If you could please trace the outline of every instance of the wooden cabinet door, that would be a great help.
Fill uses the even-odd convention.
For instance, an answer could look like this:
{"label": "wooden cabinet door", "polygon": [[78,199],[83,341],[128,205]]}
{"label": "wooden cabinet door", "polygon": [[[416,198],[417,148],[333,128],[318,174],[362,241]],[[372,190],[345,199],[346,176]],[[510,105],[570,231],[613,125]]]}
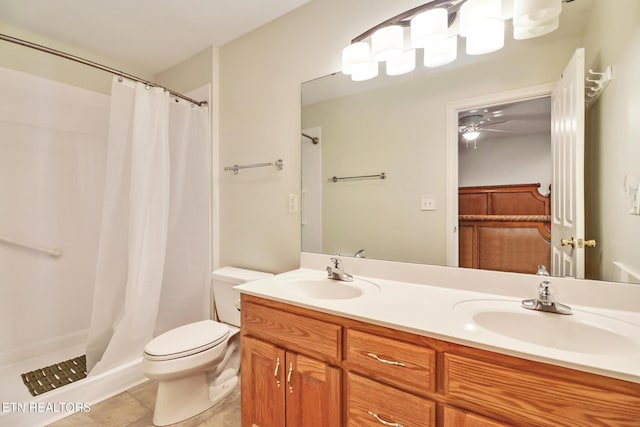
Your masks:
{"label": "wooden cabinet door", "polygon": [[287,352],[286,359],[286,384],[285,388],[287,413],[287,427],[339,427],[341,423],[341,374],[340,369],[308,357],[291,352]]}
{"label": "wooden cabinet door", "polygon": [[241,366],[242,419],[242,427],[285,427],[285,398],[286,358],[285,351],[271,344],[249,337],[242,337]]}

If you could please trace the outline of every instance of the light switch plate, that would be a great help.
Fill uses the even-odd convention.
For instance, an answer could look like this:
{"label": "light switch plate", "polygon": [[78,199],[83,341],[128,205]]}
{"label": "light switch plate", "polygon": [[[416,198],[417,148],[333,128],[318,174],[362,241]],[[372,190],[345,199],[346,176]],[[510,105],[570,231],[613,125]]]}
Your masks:
{"label": "light switch plate", "polygon": [[288,212],[291,213],[297,213],[298,211],[298,196],[295,194],[289,194],[288,197]]}
{"label": "light switch plate", "polygon": [[424,195],[422,196],[421,197],[421,210],[424,211],[434,211],[435,209],[435,200],[433,196],[431,195]]}

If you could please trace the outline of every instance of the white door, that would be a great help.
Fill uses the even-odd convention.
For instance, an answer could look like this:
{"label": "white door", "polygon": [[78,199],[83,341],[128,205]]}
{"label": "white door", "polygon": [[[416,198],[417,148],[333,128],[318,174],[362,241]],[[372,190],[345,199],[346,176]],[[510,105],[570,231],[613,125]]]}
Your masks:
{"label": "white door", "polygon": [[552,176],[551,211],[551,263],[553,276],[584,278],[584,138],[584,119],[585,115],[584,94],[584,48],[579,48],[574,54],[552,92],[551,137],[553,171]]}

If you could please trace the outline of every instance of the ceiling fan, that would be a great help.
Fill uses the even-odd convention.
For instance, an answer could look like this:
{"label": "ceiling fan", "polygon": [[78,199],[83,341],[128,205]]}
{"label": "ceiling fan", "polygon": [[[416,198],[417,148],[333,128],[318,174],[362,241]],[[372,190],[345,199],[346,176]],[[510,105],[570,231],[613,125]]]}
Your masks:
{"label": "ceiling fan", "polygon": [[489,128],[491,126],[508,122],[511,120],[494,121],[490,121],[490,119],[485,119],[483,115],[477,114],[471,114],[473,115],[462,116],[459,120],[458,130],[465,142],[467,149],[470,141],[474,143],[474,148],[477,148],[476,141],[481,131],[503,133],[512,133],[509,131]]}

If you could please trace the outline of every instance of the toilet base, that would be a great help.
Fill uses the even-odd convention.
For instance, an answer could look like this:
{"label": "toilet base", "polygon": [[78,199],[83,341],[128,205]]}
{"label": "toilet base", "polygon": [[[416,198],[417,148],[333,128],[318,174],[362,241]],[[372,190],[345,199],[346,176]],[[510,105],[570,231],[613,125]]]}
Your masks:
{"label": "toilet base", "polygon": [[231,393],[239,382],[238,375],[210,384],[206,373],[170,381],[159,381],[152,423],[156,426],[165,426],[183,421],[199,414],[209,409]]}
{"label": "toilet base", "polygon": [[217,404],[230,394],[236,387],[239,383],[239,379],[237,375],[228,379],[220,384],[215,384],[210,386],[209,393],[210,399],[213,405]]}
{"label": "toilet base", "polygon": [[198,414],[210,408],[213,404],[209,398],[209,382],[206,373],[202,373],[197,375],[192,375],[187,377],[169,381],[159,381],[153,417],[153,424],[156,426],[164,426],[182,421]]}

